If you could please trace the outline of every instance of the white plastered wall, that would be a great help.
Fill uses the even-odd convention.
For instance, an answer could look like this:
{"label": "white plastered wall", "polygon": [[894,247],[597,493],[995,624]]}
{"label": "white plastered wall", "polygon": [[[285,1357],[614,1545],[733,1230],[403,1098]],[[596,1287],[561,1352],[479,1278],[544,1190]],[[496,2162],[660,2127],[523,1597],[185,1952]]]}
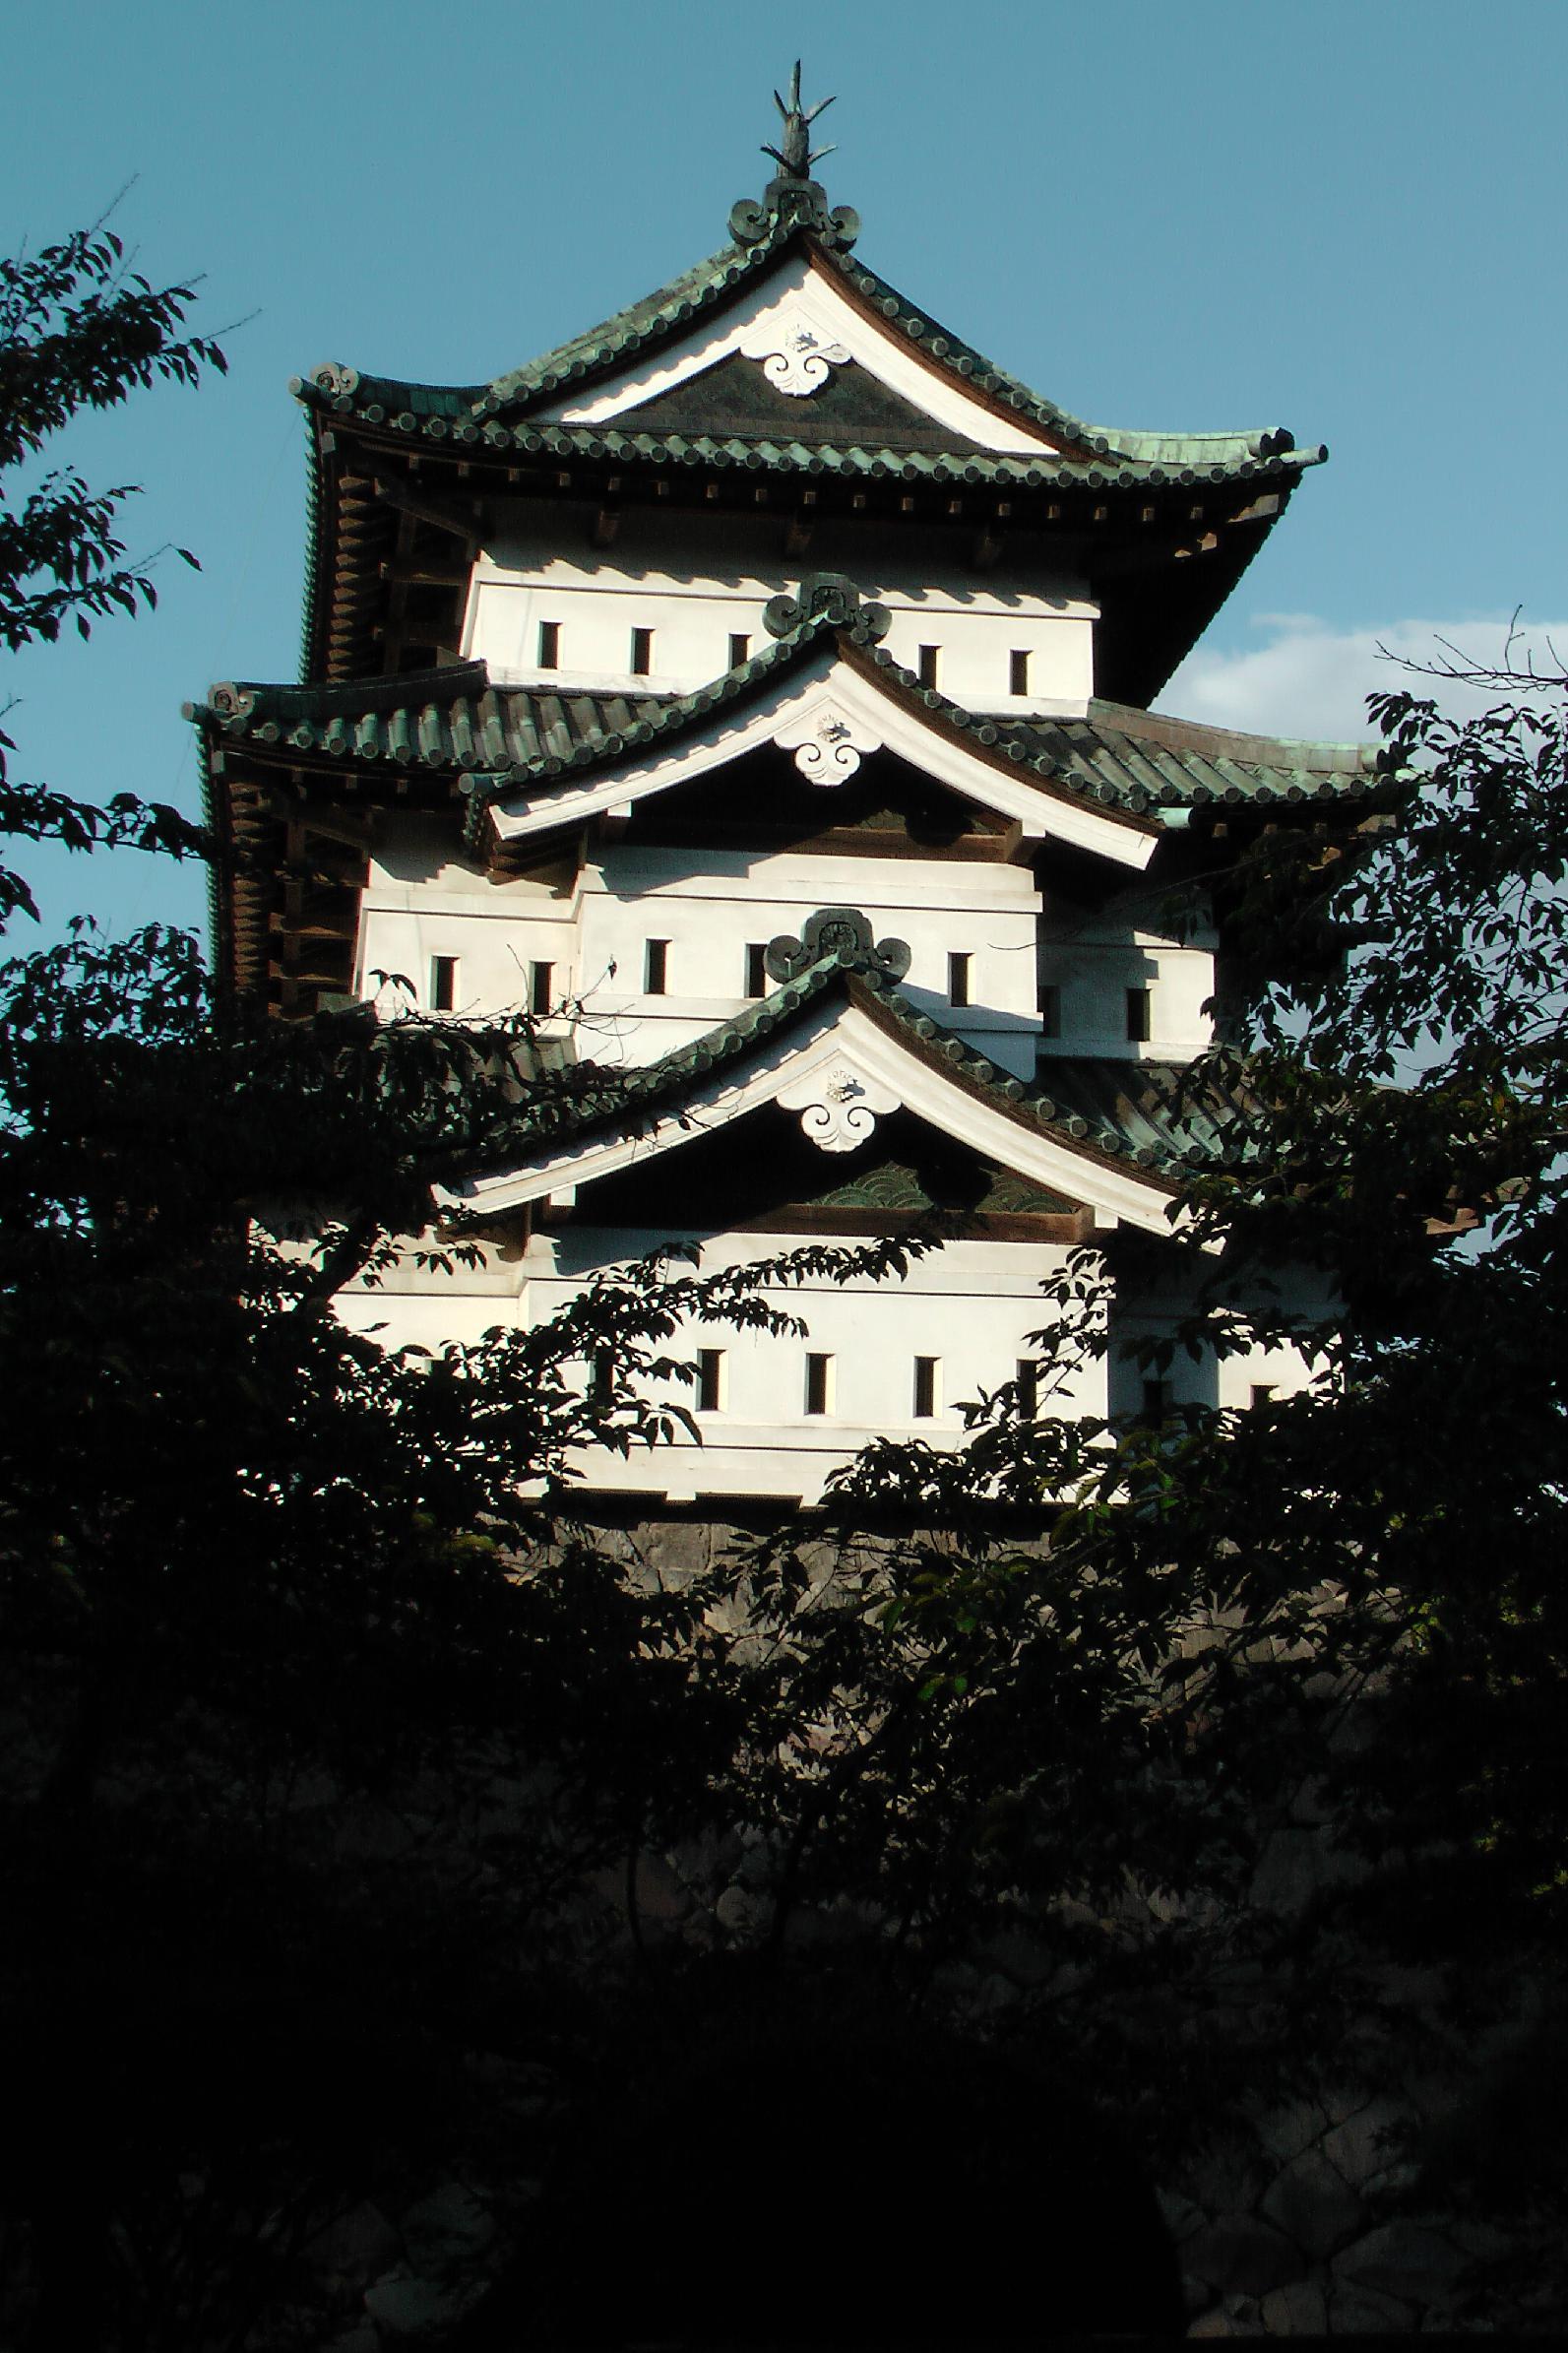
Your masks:
{"label": "white plastered wall", "polygon": [[[1038,938],[1038,982],[1057,992],[1060,1034],[1043,1042],[1043,1052],[1134,1060],[1184,1060],[1194,1057],[1213,1042],[1213,1021],[1204,1008],[1214,993],[1216,938],[1211,924],[1203,923],[1178,940],[1160,927],[1159,894],[1144,885],[1119,894],[1089,912],[1046,884]],[[1127,990],[1148,990],[1150,1035],[1146,1042],[1128,1039]]]}
{"label": "white plastered wall", "polygon": [[[1038,1287],[1059,1270],[1068,1253],[1063,1245],[957,1241],[918,1261],[906,1277],[779,1287],[763,1296],[808,1327],[798,1340],[698,1325],[668,1344],[671,1356],[713,1347],[724,1352],[722,1411],[698,1414],[702,1445],[682,1435],[672,1447],[623,1457],[597,1452],[581,1463],[594,1488],[659,1492],[679,1500],[715,1494],[819,1496],[827,1475],[880,1435],[951,1447],[963,1441],[960,1404],[1016,1377],[1019,1362],[1040,1356],[1029,1338],[1050,1320]],[[533,1327],[567,1305],[593,1270],[625,1262],[685,1238],[652,1230],[569,1230],[533,1235],[521,1261],[446,1281],[420,1274],[409,1258],[375,1291],[347,1295],[342,1310],[355,1328],[375,1328],[383,1344],[438,1347],[450,1341],[475,1341],[495,1325]],[[757,1234],[704,1239],[702,1271],[778,1256],[799,1246],[799,1236]],[[1048,1409],[1075,1417],[1103,1414],[1106,1399],[1104,1360],[1079,1364]],[[833,1412],[816,1416],[806,1413],[806,1352],[833,1358]],[[938,1359],[938,1412],[926,1420],[914,1416],[914,1362],[919,1355]],[[695,1391],[671,1386],[664,1392],[695,1409]]]}
{"label": "white plastered wall", "polygon": [[[935,647],[937,686],[961,706],[1004,714],[1081,717],[1093,691],[1093,633],[1098,607],[1059,566],[1034,563],[983,575],[968,570],[964,541],[921,562],[921,551],[879,528],[823,530],[804,558],[785,559],[781,516],[750,523],[638,509],[622,516],[613,545],[599,554],[593,546],[594,512],[582,506],[541,509],[519,504],[502,517],[472,572],[463,642],[465,658],[485,660],[496,682],[595,691],[689,693],[731,668],[731,638],[745,637],[750,655],[770,646],[762,615],[771,597],[797,593],[803,573],[840,570],[892,614],[885,645],[901,665],[918,672],[922,646]],[[653,632],[647,676],[632,672],[633,632]],[[541,627],[550,622],[558,631],[555,668],[540,668]],[[1027,691],[1013,692],[1013,654],[1027,656]]]}

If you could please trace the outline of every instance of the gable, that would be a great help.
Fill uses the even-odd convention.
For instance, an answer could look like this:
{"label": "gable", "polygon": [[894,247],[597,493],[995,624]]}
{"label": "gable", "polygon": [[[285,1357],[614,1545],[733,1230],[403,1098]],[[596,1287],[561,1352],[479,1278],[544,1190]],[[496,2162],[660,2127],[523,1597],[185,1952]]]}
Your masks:
{"label": "gable", "polygon": [[709,369],[669,387],[619,414],[626,431],[769,438],[809,445],[817,443],[853,444],[938,453],[979,454],[980,443],[941,422],[852,358],[830,368],[806,399],[784,391],[770,378],[767,368],[733,350]]}
{"label": "gable", "polygon": [[503,789],[486,803],[502,852],[532,837],[596,817],[620,818],[650,796],[730,765],[767,743],[792,755],[796,771],[823,794],[825,827],[834,823],[832,795],[857,774],[866,755],[886,750],[956,795],[1017,827],[1019,841],[1059,839],[1141,871],[1154,854],[1158,829],[1102,803],[1052,788],[1051,783],[942,723],[935,711],[844,657],[831,639],[809,660],[780,668],[765,690],[697,714],[667,740],[627,761],[620,737],[613,763],[575,784],[542,776],[534,786]]}
{"label": "gable", "polygon": [[[1168,1235],[1169,1185],[1051,1127],[1024,1103],[1018,1081],[997,1083],[993,1067],[950,1036],[928,1050],[920,1042],[936,1025],[912,1035],[902,1013],[837,987],[806,1002],[786,988],[755,1009],[740,1053],[720,1031],[650,1070],[631,1074],[622,1112],[589,1134],[564,1132],[525,1149],[511,1167],[477,1174],[447,1195],[454,1207],[488,1219],[544,1198],[562,1199],[625,1171],[636,1174],[636,1196],[646,1200],[650,1171],[668,1154],[679,1160],[706,1138],[770,1105],[794,1116],[800,1135],[842,1172],[894,1114],[902,1113],[986,1167],[1022,1181],[1038,1201],[1049,1198],[1081,1208],[1093,1230],[1128,1224]],[[634,1126],[639,1094],[648,1101],[642,1124]],[[665,1177],[679,1190],[678,1169]]]}
{"label": "gable", "polygon": [[809,251],[794,247],[720,314],[705,316],[698,326],[602,381],[589,398],[557,399],[537,412],[542,418],[567,424],[604,424],[682,390],[700,413],[706,378],[735,355],[803,415],[837,370],[852,365],[941,436],[943,445],[1030,456],[1058,455],[1061,445],[1036,424],[999,415],[926,354],[855,302]]}
{"label": "gable", "polygon": [[692,1138],[677,1154],[617,1170],[579,1189],[566,1222],[681,1231],[813,1231],[871,1234],[934,1222],[950,1233],[989,1234],[997,1239],[1073,1240],[1087,1217],[1076,1197],[1001,1166],[901,1108],[878,1121],[870,1133],[844,1152],[824,1152],[805,1134],[798,1116],[773,1102]]}

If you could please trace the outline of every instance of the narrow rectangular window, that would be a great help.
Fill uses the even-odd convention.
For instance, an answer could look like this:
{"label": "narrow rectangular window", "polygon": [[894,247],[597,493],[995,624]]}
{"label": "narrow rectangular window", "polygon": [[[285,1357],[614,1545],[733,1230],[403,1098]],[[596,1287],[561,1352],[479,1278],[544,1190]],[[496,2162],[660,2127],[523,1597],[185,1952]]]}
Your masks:
{"label": "narrow rectangular window", "polygon": [[728,666],[731,669],[741,667],[749,658],[749,636],[741,633],[731,633],[728,640]]}
{"label": "narrow rectangular window", "polygon": [[806,1359],[805,1397],[805,1413],[809,1416],[828,1416],[833,1413],[835,1404],[835,1358],[830,1354],[808,1352]]}
{"label": "narrow rectangular window", "polygon": [[1017,1360],[1016,1380],[1019,1414],[1024,1419],[1032,1421],[1037,1417],[1039,1406],[1039,1366],[1037,1360]]}
{"label": "narrow rectangular window", "polygon": [[650,674],[653,667],[653,649],[654,631],[647,627],[637,627],[632,630],[631,671],[634,676],[646,676]]}
{"label": "narrow rectangular window", "polygon": [[455,1007],[457,999],[458,960],[455,956],[435,956],[431,958],[430,979],[430,1002],[432,1010],[439,1012],[451,1012]]}
{"label": "narrow rectangular window", "polygon": [[539,622],[538,635],[537,668],[546,670],[555,670],[559,666],[560,623],[552,620]]}
{"label": "narrow rectangular window", "polygon": [[611,1398],[614,1388],[615,1359],[613,1351],[607,1346],[600,1346],[594,1351],[589,1361],[589,1396],[595,1403],[604,1403]]}
{"label": "narrow rectangular window", "polygon": [[1276,1383],[1253,1383],[1250,1389],[1250,1404],[1253,1409],[1267,1406],[1276,1395]]}
{"label": "narrow rectangular window", "polygon": [[765,961],[766,949],[764,943],[748,943],[746,947],[745,982],[745,995],[754,998],[768,994],[768,978]]}
{"label": "narrow rectangular window", "polygon": [[551,962],[534,960],[530,965],[530,1012],[536,1016],[547,1015],[551,1010],[553,998],[553,966]]}
{"label": "narrow rectangular window", "polygon": [[652,995],[666,994],[668,940],[650,938],[645,942],[645,992]]}
{"label": "narrow rectangular window", "polygon": [[1029,674],[1030,653],[1028,649],[1015,649],[1010,652],[1009,662],[1010,693],[1016,696],[1026,696],[1029,692]]}
{"label": "narrow rectangular window", "polygon": [[913,1361],[913,1419],[933,1419],[939,1411],[940,1401],[939,1389],[940,1360],[934,1357],[916,1356]]}
{"label": "narrow rectangular window", "polygon": [[1151,1035],[1151,991],[1146,987],[1129,987],[1126,991],[1126,1035],[1129,1042],[1142,1043],[1149,1042]]}
{"label": "narrow rectangular window", "polygon": [[936,688],[938,681],[938,668],[939,648],[932,645],[921,645],[918,650],[917,677],[922,688]]}
{"label": "narrow rectangular window", "polygon": [[1171,1404],[1170,1387],[1168,1380],[1154,1378],[1145,1378],[1142,1385],[1143,1403],[1143,1417],[1150,1422],[1159,1423],[1164,1420]]}
{"label": "narrow rectangular window", "polygon": [[1058,985],[1043,985],[1039,991],[1039,1002],[1042,1036],[1047,1039],[1059,1039],[1061,1035],[1061,992]]}
{"label": "narrow rectangular window", "polygon": [[726,1405],[725,1351],[715,1348],[705,1348],[698,1351],[697,1369],[697,1410],[706,1413],[721,1413]]}
{"label": "narrow rectangular window", "polygon": [[948,956],[948,994],[950,1004],[955,1007],[965,1007],[971,1003],[971,970],[972,958],[970,952],[953,952]]}

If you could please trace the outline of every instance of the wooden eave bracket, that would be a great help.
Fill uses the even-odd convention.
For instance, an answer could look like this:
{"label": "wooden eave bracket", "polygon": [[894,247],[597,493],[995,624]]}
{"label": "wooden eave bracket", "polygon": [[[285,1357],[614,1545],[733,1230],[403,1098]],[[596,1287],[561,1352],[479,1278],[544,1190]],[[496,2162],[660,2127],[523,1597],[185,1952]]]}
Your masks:
{"label": "wooden eave bracket", "polygon": [[373,478],[374,496],[404,515],[458,539],[463,544],[470,562],[480,553],[482,544],[477,526],[476,514],[469,520],[410,489],[404,481],[378,473]]}

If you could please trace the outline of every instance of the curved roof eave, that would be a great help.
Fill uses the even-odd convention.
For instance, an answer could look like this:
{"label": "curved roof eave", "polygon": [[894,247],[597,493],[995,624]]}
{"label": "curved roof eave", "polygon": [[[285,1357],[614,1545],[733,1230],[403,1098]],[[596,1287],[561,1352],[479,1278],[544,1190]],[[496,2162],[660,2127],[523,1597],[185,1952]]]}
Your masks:
{"label": "curved roof eave", "polygon": [[683,335],[695,319],[733,300],[797,240],[842,281],[847,295],[936,362],[969,392],[1073,445],[1078,466],[1107,459],[1116,464],[1164,470],[1221,468],[1226,475],[1249,462],[1288,460],[1295,470],[1324,460],[1326,448],[1297,445],[1286,427],[1182,433],[1097,425],[1043,397],[917,308],[831,236],[806,223],[778,220],[769,234],[749,248],[732,243],[594,328],[483,385],[449,386],[373,376],[331,362],[292,386],[307,404],[373,424],[410,420],[405,429],[454,431],[477,439],[509,417],[526,419],[536,406],[568,389],[578,391]]}
{"label": "curved roof eave", "polygon": [[[570,1176],[591,1182],[631,1159],[673,1148],[705,1129],[678,1116],[695,1093],[732,1086],[740,1068],[766,1051],[775,1032],[799,1025],[829,991],[836,991],[924,1076],[907,1108],[927,1118],[949,1090],[971,1100],[975,1112],[942,1123],[957,1131],[980,1115],[995,1142],[998,1116],[1036,1148],[1045,1145],[1077,1166],[1104,1224],[1125,1216],[1155,1232],[1171,1231],[1170,1212],[1187,1174],[1222,1160],[1226,1150],[1210,1114],[1186,1141],[1168,1125],[1160,1134],[1145,1122],[1138,1130],[1091,1102],[1091,1115],[997,1067],[942,1023],[904,1004],[873,953],[835,950],[741,1013],[652,1064],[596,1075],[584,1065],[581,1078],[602,1077],[602,1086],[572,1096],[551,1096],[522,1119],[504,1163],[449,1194],[454,1206],[482,1215],[502,1213]],[[770,1081],[755,1097],[731,1105],[740,1117],[779,1091]],[[773,1077],[789,1085],[788,1066],[783,1064]]]}

